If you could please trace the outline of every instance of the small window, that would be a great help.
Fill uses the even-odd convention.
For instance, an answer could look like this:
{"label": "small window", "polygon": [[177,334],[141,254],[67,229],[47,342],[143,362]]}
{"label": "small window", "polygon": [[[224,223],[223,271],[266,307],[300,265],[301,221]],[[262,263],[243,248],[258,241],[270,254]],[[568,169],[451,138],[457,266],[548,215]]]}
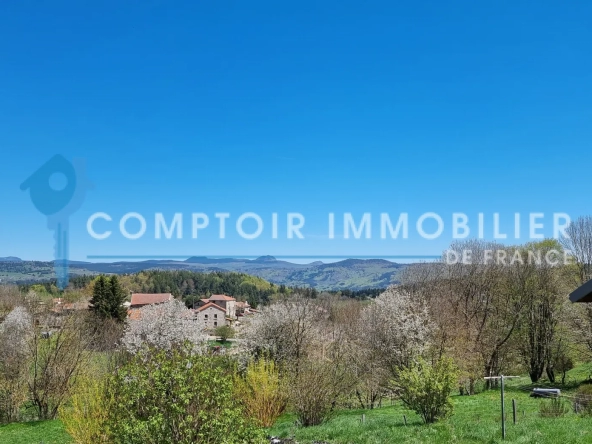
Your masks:
{"label": "small window", "polygon": [[214,314],[214,318],[217,319],[217,314]]}
{"label": "small window", "polygon": [[214,326],[217,326],[217,322],[214,322]]}
{"label": "small window", "polygon": [[205,313],[204,317],[207,321],[208,318],[208,315],[206,314]]}

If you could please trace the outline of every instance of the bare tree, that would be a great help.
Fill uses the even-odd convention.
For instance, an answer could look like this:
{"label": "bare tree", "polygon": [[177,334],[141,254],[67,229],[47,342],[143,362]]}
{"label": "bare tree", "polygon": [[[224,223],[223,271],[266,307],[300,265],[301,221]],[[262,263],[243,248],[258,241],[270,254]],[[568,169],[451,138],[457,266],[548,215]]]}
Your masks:
{"label": "bare tree", "polygon": [[25,301],[23,296],[19,290],[17,286],[0,285],[0,321],[14,309],[19,306],[23,306]]}
{"label": "bare tree", "polygon": [[28,397],[26,378],[28,367],[27,345],[33,334],[32,318],[24,307],[15,307],[0,324],[0,420],[15,421],[19,419],[20,408]]}
{"label": "bare tree", "polygon": [[564,249],[570,252],[573,256],[577,264],[579,271],[579,285],[592,278],[592,216],[582,216],[571,222],[569,226],[566,230],[567,237],[560,238],[560,242]]}
{"label": "bare tree", "polygon": [[31,400],[40,419],[54,419],[60,406],[67,398],[81,368],[88,358],[89,354],[89,346],[93,339],[86,327],[86,314],[74,313],[62,318],[60,328],[48,337],[42,336],[40,328],[36,328],[29,343],[29,352],[31,364],[31,370],[28,374],[28,384]]}

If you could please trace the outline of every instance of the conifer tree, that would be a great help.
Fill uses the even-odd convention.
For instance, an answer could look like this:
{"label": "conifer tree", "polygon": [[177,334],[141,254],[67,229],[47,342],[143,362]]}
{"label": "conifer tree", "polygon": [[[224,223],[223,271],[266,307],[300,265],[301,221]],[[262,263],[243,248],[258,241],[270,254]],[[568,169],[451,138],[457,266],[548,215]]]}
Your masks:
{"label": "conifer tree", "polygon": [[105,276],[101,275],[96,280],[93,290],[93,296],[90,302],[92,311],[98,316],[103,319],[111,318],[120,321],[124,321],[126,317],[126,308],[122,305],[126,297],[124,290],[122,288],[116,275],[111,276],[108,280]]}
{"label": "conifer tree", "polygon": [[108,298],[107,293],[107,284],[105,276],[101,275],[96,279],[94,284],[93,291],[93,295],[90,301],[91,309],[95,314],[101,318],[105,318],[108,317],[108,311],[107,302]]}

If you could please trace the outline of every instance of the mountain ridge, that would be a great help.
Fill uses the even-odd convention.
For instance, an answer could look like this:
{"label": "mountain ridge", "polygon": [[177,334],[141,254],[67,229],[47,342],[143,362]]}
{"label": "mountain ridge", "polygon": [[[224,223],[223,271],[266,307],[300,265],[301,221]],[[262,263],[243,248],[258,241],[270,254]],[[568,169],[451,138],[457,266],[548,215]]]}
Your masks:
{"label": "mountain ridge", "polygon": [[[305,287],[311,287],[321,290],[336,290],[340,289],[359,290],[371,288],[383,288],[398,281],[398,274],[405,265],[381,259],[358,259],[352,258],[334,262],[325,263],[317,260],[307,264],[295,263],[278,259],[273,256],[267,255],[255,259],[225,258],[213,258],[202,256],[192,256],[185,260],[160,260],[97,262],[69,261],[71,275],[98,274],[131,274],[151,269],[170,270],[184,270],[208,273],[218,271],[239,272],[259,277],[278,285]],[[14,260],[4,261],[0,260],[0,278],[3,283],[27,283],[51,279],[53,275],[53,261],[46,262]]]}

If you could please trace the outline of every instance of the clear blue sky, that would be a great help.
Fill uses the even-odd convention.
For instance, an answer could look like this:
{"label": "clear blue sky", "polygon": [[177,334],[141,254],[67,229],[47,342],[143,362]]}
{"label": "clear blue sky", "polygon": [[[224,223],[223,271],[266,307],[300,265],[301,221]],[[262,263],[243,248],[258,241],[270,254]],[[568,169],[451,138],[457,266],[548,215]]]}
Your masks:
{"label": "clear blue sky", "polygon": [[[508,220],[514,212],[566,212],[573,216],[591,213],[589,179],[592,162],[592,35],[590,2],[463,1],[373,2],[264,2],[66,1],[40,2],[11,0],[0,3],[0,128],[1,176],[0,256],[14,255],[29,259],[52,259],[53,240],[45,221],[18,185],[54,154],[86,159],[89,178],[95,186],[71,221],[71,259],[85,260],[88,255],[353,255],[439,254],[451,239],[447,234],[431,242],[412,236],[407,240],[327,240],[327,212],[392,213],[409,212],[411,219],[431,210],[445,217],[458,210],[476,218],[476,212],[499,213]],[[231,212],[231,222],[244,211],[256,212],[269,222],[271,213],[302,212],[306,217],[305,240],[270,239],[268,227],[259,240],[247,241],[232,235],[220,242],[216,226],[194,241],[187,226],[184,240],[154,240],[152,215],[156,212],[190,214],[194,212]],[[86,219],[99,210],[118,218],[132,210],[147,216],[148,231],[144,238],[130,242],[116,232],[106,241],[93,240],[86,231]]]}

